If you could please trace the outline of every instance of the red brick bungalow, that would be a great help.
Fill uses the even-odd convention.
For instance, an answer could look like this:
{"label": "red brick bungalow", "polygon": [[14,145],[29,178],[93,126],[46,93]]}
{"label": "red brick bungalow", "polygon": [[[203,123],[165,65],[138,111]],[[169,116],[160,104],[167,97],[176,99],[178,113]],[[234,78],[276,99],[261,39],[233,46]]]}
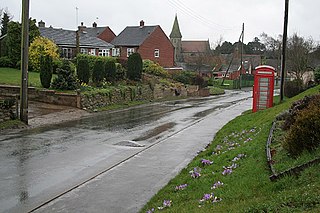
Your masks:
{"label": "red brick bungalow", "polygon": [[125,60],[133,53],[136,52],[140,54],[143,59],[148,59],[154,61],[158,63],[164,67],[174,67],[174,47],[162,29],[159,25],[153,26],[145,26],[144,21],[140,21],[140,26],[133,26],[127,27],[115,38],[110,42],[115,46],[112,51],[112,56],[118,56],[120,59]]}
{"label": "red brick bungalow", "polygon": [[[108,27],[97,27],[96,23],[93,24],[93,27],[87,27],[82,24],[78,27],[79,33],[79,43],[80,53],[85,54],[105,56],[111,56],[111,52],[113,45],[107,40],[111,41],[115,36],[112,30]],[[76,37],[77,31],[71,30],[60,29],[51,27],[46,27],[44,22],[40,20],[39,24],[39,29],[41,36],[51,39],[59,48],[60,54],[62,58],[71,59],[76,56]]]}

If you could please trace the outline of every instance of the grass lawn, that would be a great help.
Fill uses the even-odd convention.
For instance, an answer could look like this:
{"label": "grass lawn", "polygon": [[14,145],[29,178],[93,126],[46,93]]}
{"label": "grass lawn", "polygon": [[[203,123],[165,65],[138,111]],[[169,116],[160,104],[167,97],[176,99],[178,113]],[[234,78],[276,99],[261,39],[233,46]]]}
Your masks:
{"label": "grass lawn", "polygon": [[[282,103],[270,109],[253,113],[248,111],[242,115],[231,121],[218,132],[211,144],[192,161],[179,175],[174,178],[150,200],[140,212],[146,212],[152,209],[159,213],[158,207],[163,207],[165,199],[167,206],[171,200],[171,206],[163,208],[162,212],[257,212],[320,212],[320,165],[315,165],[305,170],[298,176],[288,176],[275,182],[268,180],[271,173],[268,168],[265,149],[269,131],[276,116],[281,112],[289,108],[293,101],[303,98],[306,95],[319,93],[320,86],[317,86],[291,99],[287,99]],[[292,165],[292,163],[281,162],[281,169],[285,169],[283,165]],[[190,177],[192,175],[197,176],[195,170],[202,175],[197,178]],[[283,158],[283,161],[295,161],[291,158]],[[208,160],[206,165],[201,162],[203,159]],[[311,155],[308,153],[304,153],[304,155]],[[305,156],[301,158],[309,159]],[[211,202],[214,200],[218,202]]]}
{"label": "grass lawn", "polygon": [[[20,85],[21,83],[21,70],[10,68],[0,68],[0,84],[21,86]],[[38,87],[42,87],[40,80],[40,73],[32,72],[28,72],[28,84],[29,86]]]}

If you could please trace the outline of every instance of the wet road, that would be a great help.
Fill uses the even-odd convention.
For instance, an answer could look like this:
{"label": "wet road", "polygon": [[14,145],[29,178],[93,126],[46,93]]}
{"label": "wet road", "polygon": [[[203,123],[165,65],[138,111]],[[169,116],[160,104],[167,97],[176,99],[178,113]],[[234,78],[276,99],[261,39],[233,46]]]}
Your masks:
{"label": "wet road", "polygon": [[[215,97],[167,102],[134,108],[111,113],[103,112],[84,119],[45,128],[39,128],[25,131],[18,134],[0,135],[0,212],[28,212],[42,206],[38,211],[43,212],[137,212],[149,198],[186,165],[194,157],[196,153],[209,143],[216,131],[228,121],[251,107],[251,92],[244,92],[238,91]],[[134,191],[131,193],[128,186]],[[50,202],[55,197],[59,198]]]}

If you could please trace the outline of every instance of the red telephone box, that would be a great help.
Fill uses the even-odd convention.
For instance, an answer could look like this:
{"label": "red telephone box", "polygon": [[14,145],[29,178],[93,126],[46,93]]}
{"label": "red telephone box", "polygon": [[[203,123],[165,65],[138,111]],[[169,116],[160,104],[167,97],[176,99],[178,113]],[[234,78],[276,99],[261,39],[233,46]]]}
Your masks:
{"label": "red telephone box", "polygon": [[253,112],[257,112],[257,111],[269,108],[273,106],[274,84],[275,68],[274,68],[270,66],[262,65],[264,66],[259,66],[255,68],[254,80],[253,95]]}

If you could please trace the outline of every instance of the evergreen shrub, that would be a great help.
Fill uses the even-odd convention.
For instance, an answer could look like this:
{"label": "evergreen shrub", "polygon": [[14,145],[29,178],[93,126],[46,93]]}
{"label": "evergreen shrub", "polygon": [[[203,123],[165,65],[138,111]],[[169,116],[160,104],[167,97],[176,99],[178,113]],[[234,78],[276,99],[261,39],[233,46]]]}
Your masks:
{"label": "evergreen shrub", "polygon": [[98,85],[101,81],[102,82],[105,76],[105,64],[103,59],[101,58],[97,58],[97,60],[96,60],[93,68],[92,79],[93,82]]}
{"label": "evergreen shrub", "polygon": [[49,88],[51,83],[53,66],[53,61],[51,56],[47,55],[41,55],[40,58],[40,79],[41,85],[45,88]]}
{"label": "evergreen shrub", "polygon": [[133,53],[133,54],[129,56],[128,61],[128,66],[127,77],[131,80],[140,80],[142,75],[143,65],[141,55],[138,53]]}
{"label": "evergreen shrub", "polygon": [[81,57],[77,58],[77,76],[80,82],[88,84],[89,83],[90,75],[90,71],[88,58],[84,57]]}
{"label": "evergreen shrub", "polygon": [[112,82],[116,80],[117,74],[117,67],[115,61],[111,60],[107,60],[105,64],[105,69],[106,77],[107,81],[108,81]]}

